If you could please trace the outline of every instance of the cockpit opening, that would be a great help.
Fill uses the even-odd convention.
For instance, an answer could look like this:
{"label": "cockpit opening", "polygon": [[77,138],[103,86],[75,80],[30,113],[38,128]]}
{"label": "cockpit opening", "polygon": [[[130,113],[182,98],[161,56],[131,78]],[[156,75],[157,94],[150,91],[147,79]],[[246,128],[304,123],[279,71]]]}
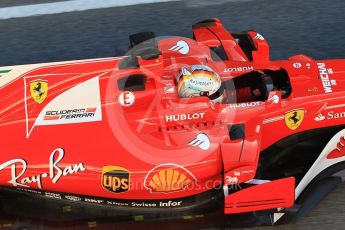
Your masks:
{"label": "cockpit opening", "polygon": [[222,83],[224,94],[223,103],[240,103],[258,101],[264,101],[268,99],[268,96],[271,91],[281,91],[282,95],[282,98],[286,98],[290,96],[292,90],[290,82],[287,71],[282,68],[279,70],[259,70],[251,72],[244,74]]}

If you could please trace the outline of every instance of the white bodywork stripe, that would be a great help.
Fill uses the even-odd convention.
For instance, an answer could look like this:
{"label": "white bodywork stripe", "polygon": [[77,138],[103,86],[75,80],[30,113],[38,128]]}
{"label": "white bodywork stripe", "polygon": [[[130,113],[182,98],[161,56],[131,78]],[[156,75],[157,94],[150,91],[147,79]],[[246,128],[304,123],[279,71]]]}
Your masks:
{"label": "white bodywork stripe", "polygon": [[340,162],[345,161],[345,156],[332,159],[327,159],[328,154],[337,147],[337,143],[338,143],[341,137],[345,136],[345,129],[344,129],[340,131],[331,139],[323,150],[318,158],[303,178],[299,184],[296,189],[295,196],[296,200],[299,196],[311,181],[320,173],[327,168]]}
{"label": "white bodywork stripe", "polygon": [[[327,159],[328,154],[337,147],[338,141],[339,143],[340,138],[345,136],[345,129],[344,129],[340,131],[334,136],[332,138],[325,147],[317,159],[298,185],[295,191],[295,200],[299,197],[304,190],[314,178],[318,175],[324,170],[333,165],[337,164],[337,163],[345,161],[345,156],[332,159]],[[285,215],[285,213],[274,213],[274,223],[276,223],[281,217]],[[344,175],[345,177],[344,170],[335,174],[336,175],[342,177],[343,182],[344,180]],[[285,209],[278,209],[278,211],[282,211]]]}
{"label": "white bodywork stripe", "polygon": [[274,213],[273,216],[273,223],[276,223],[279,219],[283,217],[285,213]]}
{"label": "white bodywork stripe", "polygon": [[266,124],[271,123],[277,121],[283,120],[285,116],[283,115],[279,116],[271,118],[270,118],[263,120],[263,124]]}
{"label": "white bodywork stripe", "polygon": [[20,76],[33,69],[34,69],[38,68],[42,66],[42,64],[33,64],[29,65],[13,66],[4,67],[0,67],[0,72],[3,71],[7,70],[9,72],[1,74],[0,81],[0,88],[6,85],[10,82],[14,80]]}
{"label": "white bodywork stripe", "polygon": [[[10,83],[18,79],[23,75],[27,75],[34,71],[35,71],[41,68],[46,68],[61,66],[71,64],[83,64],[99,62],[108,61],[114,61],[122,58],[120,57],[111,57],[107,58],[89,59],[84,60],[80,60],[66,61],[58,62],[46,63],[32,64],[24,65],[10,66],[0,67],[0,73],[3,71],[9,71],[6,73],[2,73],[0,79],[0,89],[6,86]],[[46,74],[42,74],[42,76],[53,75],[52,73],[48,73]],[[74,74],[72,73],[62,73],[65,74]],[[36,76],[41,76],[39,75],[33,75]]]}
{"label": "white bodywork stripe", "polygon": [[[31,133],[35,126],[50,125],[56,125],[88,122],[101,121],[102,119],[102,113],[99,82],[99,77],[107,73],[106,71],[98,76],[81,83],[57,96],[44,107],[36,119],[31,128],[29,125],[29,121],[27,103],[26,108],[27,138],[29,137]],[[75,109],[84,109],[87,108],[96,108],[94,116],[90,117],[84,117],[73,119],[67,119],[45,120],[46,112],[49,111],[74,110]],[[27,98],[25,98],[26,103]]]}
{"label": "white bodywork stripe", "polygon": [[244,183],[259,185],[264,184],[270,182],[270,180],[263,180],[257,179],[254,179],[250,180]]}
{"label": "white bodywork stripe", "polygon": [[119,7],[132,5],[154,3],[163,2],[178,1],[180,0],[73,0],[69,1],[58,2],[28,5],[0,8],[0,19],[5,19],[26,17],[42,15],[48,15],[52,14],[65,13],[77,11],[82,11],[94,9],[98,9],[114,7]]}

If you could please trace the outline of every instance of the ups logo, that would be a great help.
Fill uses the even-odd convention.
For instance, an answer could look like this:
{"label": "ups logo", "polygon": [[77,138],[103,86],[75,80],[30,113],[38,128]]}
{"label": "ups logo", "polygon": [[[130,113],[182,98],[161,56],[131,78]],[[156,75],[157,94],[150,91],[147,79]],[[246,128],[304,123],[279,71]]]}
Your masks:
{"label": "ups logo", "polygon": [[126,169],[121,167],[115,166],[104,166],[102,169],[102,187],[107,190],[116,193],[120,193],[125,192],[129,190],[130,176],[130,172]]}

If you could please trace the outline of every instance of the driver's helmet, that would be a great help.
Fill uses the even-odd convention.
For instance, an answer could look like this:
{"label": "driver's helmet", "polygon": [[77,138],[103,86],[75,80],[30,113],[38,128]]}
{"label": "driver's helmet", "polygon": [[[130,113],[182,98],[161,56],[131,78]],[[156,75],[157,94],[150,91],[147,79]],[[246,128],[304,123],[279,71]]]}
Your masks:
{"label": "driver's helmet", "polygon": [[216,72],[209,67],[204,65],[192,65],[187,67],[183,67],[180,73],[177,78],[178,88],[178,93],[179,97],[186,98],[202,96],[206,96],[210,98],[213,102],[221,102],[223,98],[222,86],[220,77]]}

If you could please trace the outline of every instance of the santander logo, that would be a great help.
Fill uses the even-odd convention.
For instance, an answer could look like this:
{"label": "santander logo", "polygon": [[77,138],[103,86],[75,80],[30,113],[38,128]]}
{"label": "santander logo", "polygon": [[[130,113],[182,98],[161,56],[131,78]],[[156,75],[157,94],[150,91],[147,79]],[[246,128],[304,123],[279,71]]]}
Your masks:
{"label": "santander logo", "polygon": [[189,47],[188,43],[182,40],[180,40],[176,43],[177,44],[169,48],[170,51],[177,51],[182,54],[188,54],[189,52]]}
{"label": "santander logo", "polygon": [[197,146],[201,149],[203,150],[207,150],[209,149],[211,144],[210,141],[209,137],[205,134],[203,133],[199,133],[201,134],[198,134],[196,138],[189,142],[188,145],[193,146]]}
{"label": "santander logo", "polygon": [[325,116],[324,117],[322,113],[320,113],[313,119],[316,121],[321,121],[327,118]]}

